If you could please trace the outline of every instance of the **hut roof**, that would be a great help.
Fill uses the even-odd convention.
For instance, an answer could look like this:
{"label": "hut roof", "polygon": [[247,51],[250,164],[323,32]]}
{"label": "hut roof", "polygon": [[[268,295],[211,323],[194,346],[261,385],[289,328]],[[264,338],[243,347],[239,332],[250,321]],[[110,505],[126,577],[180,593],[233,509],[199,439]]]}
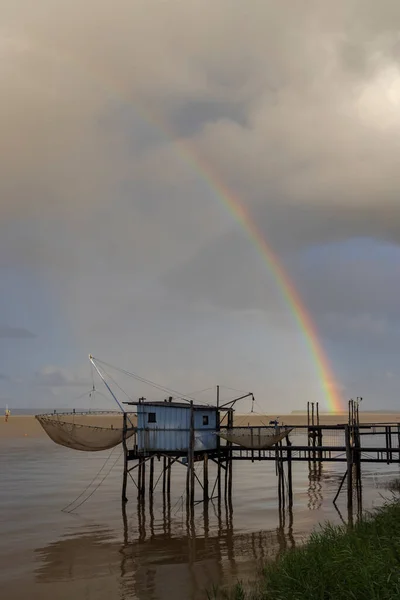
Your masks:
{"label": "hut roof", "polygon": [[[190,409],[192,405],[188,402],[160,401],[133,401],[131,402],[124,402],[123,404],[134,406],[164,407],[166,406],[176,408],[181,408]],[[212,405],[198,404],[193,404],[193,409],[196,410],[208,411],[213,410],[217,411],[217,407]]]}

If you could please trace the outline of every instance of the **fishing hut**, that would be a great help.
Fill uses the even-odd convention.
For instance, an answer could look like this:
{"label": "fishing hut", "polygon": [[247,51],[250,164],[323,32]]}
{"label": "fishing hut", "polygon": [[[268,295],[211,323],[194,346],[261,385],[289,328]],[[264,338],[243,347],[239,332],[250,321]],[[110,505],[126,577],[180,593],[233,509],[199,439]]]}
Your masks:
{"label": "fishing hut", "polygon": [[143,398],[136,402],[125,403],[137,407],[136,450],[138,455],[147,456],[153,453],[161,453],[175,455],[187,455],[192,449],[194,453],[215,451],[217,447],[217,437],[215,433],[217,425],[217,408],[212,406],[198,405],[185,402],[174,402],[172,397],[162,402],[146,402]]}
{"label": "fishing hut", "polygon": [[[125,460],[123,482],[123,500],[127,500],[126,494],[128,474],[137,486],[139,499],[146,494],[146,468],[148,464],[149,478],[149,495],[153,494],[158,481],[154,482],[154,461],[163,459],[162,475],[163,493],[169,494],[171,482],[171,466],[176,463],[187,467],[186,490],[187,503],[194,505],[195,482],[198,481],[203,490],[203,501],[209,500],[208,460],[214,461],[218,467],[216,484],[220,494],[221,482],[221,470],[226,471],[225,486],[227,494],[232,488],[232,474],[231,461],[228,465],[230,442],[226,443],[222,448],[219,434],[222,410],[229,426],[233,424],[233,406],[219,406],[219,393],[217,393],[217,406],[200,404],[196,404],[192,401],[177,401],[170,397],[163,401],[148,401],[144,398],[123,404],[136,408],[137,426],[133,428],[128,425],[127,414],[124,414],[124,438],[129,436],[134,428],[133,446],[129,450],[124,440]],[[203,462],[203,482],[200,481],[195,471],[195,463]],[[137,479],[133,480],[132,473],[137,469]]]}
{"label": "fishing hut", "polygon": [[[38,415],[36,417],[51,439],[58,444],[80,451],[99,451],[113,448],[122,443],[124,457],[122,499],[126,503],[128,477],[136,485],[138,494],[138,507],[142,510],[147,491],[152,506],[154,492],[158,484],[162,485],[163,498],[168,507],[171,489],[171,469],[173,465],[184,467],[186,471],[186,502],[189,514],[193,515],[193,506],[202,501],[206,512],[208,501],[218,497],[218,505],[222,497],[223,480],[226,505],[230,508],[232,493],[232,466],[234,461],[270,461],[275,463],[278,486],[279,507],[285,507],[286,491],[289,509],[293,505],[292,468],[294,463],[308,462],[311,482],[319,480],[323,463],[342,463],[345,468],[334,502],[338,500],[342,489],[346,481],[347,505],[351,513],[353,508],[353,491],[356,486],[357,502],[361,507],[361,468],[363,463],[400,464],[400,423],[360,423],[359,406],[362,399],[350,400],[348,414],[341,423],[321,424],[318,403],[309,403],[307,407],[307,422],[303,425],[279,425],[278,419],[255,426],[234,424],[234,412],[237,401],[250,397],[254,403],[254,394],[249,393],[221,404],[218,385],[215,404],[201,404],[185,396],[169,397],[165,401],[130,400],[122,406],[108,383],[105,368],[110,366],[90,356],[90,361],[121,411],[115,414],[115,423],[103,419],[103,414],[91,413],[85,416],[73,413]],[[195,500],[195,485],[202,489],[202,499]],[[148,381],[126,371],[121,371],[140,381],[155,386]],[[161,466],[155,477],[155,461],[161,462]]]}

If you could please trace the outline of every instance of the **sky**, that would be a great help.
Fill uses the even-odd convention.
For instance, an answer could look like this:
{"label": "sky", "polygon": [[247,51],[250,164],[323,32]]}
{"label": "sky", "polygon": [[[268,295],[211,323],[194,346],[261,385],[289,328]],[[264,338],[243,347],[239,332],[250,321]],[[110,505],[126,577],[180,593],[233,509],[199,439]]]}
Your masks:
{"label": "sky", "polygon": [[[212,387],[200,397],[212,402],[217,384],[254,393],[260,411],[284,413],[305,408],[307,401],[319,401],[323,410],[329,408],[321,376],[304,334],[290,310],[270,265],[199,167],[199,159],[239,199],[286,270],[312,320],[335,377],[332,383],[345,400],[362,395],[365,409],[397,409],[400,372],[400,198],[400,5],[397,0],[298,0],[218,0],[134,0],[97,1],[3,0],[0,38],[0,406],[40,408],[80,407],[93,383],[88,354],[185,394]],[[131,379],[124,381],[113,370],[113,376],[130,398],[162,399],[164,393]],[[113,408],[112,401],[99,396],[100,406]]]}

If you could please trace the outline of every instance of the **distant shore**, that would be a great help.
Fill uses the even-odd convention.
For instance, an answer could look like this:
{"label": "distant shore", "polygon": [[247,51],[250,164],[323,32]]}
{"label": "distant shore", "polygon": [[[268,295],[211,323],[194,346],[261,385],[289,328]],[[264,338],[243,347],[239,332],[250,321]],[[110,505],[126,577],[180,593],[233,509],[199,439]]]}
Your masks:
{"label": "distant shore", "polygon": [[[46,437],[46,434],[38,422],[33,415],[10,415],[8,422],[5,422],[4,415],[0,416],[0,440],[4,438],[19,438],[23,437],[34,438]],[[113,415],[79,414],[78,412],[72,419],[81,424],[102,427],[122,427],[122,417],[117,413]],[[275,419],[277,415],[263,415],[252,413],[250,414],[235,414],[234,423],[235,426],[268,426],[270,421]],[[360,423],[400,423],[400,413],[360,412]],[[280,415],[279,420],[281,424],[292,425],[307,425],[307,413],[291,413],[293,414]],[[322,413],[320,416],[320,422],[324,425],[333,425],[347,422],[347,413],[334,414]]]}

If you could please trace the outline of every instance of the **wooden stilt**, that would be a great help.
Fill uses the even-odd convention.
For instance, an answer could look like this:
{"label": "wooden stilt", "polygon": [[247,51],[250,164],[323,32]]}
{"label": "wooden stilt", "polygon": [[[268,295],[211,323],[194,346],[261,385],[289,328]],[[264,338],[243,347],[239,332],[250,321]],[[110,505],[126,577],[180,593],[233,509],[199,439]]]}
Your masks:
{"label": "wooden stilt", "polygon": [[146,463],[145,459],[142,459],[142,473],[141,492],[141,497],[143,498],[145,497],[146,485]]}
{"label": "wooden stilt", "polygon": [[168,497],[170,497],[171,489],[171,458],[168,457],[167,462],[167,493]]}
{"label": "wooden stilt", "polygon": [[141,494],[142,474],[143,459],[139,457],[138,462],[138,468],[137,466],[138,474],[137,478],[138,494],[138,499],[140,502]]}
{"label": "wooden stilt", "polygon": [[125,503],[128,501],[126,493],[127,488],[128,466],[128,453],[126,440],[127,428],[127,416],[125,412],[123,414],[123,441],[124,463],[123,475],[122,492],[122,502]]}
{"label": "wooden stilt", "polygon": [[347,504],[349,511],[353,506],[353,454],[351,444],[350,428],[348,424],[345,427],[346,459],[347,459]]}
{"label": "wooden stilt", "polygon": [[283,509],[285,509],[285,502],[286,504],[285,495],[285,485],[284,472],[283,453],[282,449],[283,445],[282,441],[279,442],[280,450],[280,477],[282,492],[281,490],[282,499]]}
{"label": "wooden stilt", "polygon": [[289,508],[292,508],[293,504],[293,495],[292,472],[292,453],[290,449],[291,445],[292,445],[289,439],[289,435],[286,438],[286,443],[288,448],[287,453],[287,459],[288,481],[288,496]]}
{"label": "wooden stilt", "polygon": [[[229,443],[228,461],[229,461],[227,465],[228,473],[228,499],[231,499],[232,495],[232,485],[233,471],[232,448],[232,443]],[[230,410],[229,413],[228,417],[229,425],[228,425],[231,429],[233,426],[233,410]]]}
{"label": "wooden stilt", "polygon": [[203,496],[204,502],[206,505],[209,499],[208,482],[208,455],[209,454],[205,453],[203,459]]}
{"label": "wooden stilt", "polygon": [[163,464],[162,483],[162,491],[164,497],[166,493],[166,479],[167,463],[167,459],[164,455],[163,460]]}
{"label": "wooden stilt", "polygon": [[[221,451],[220,453],[221,445],[220,437],[221,436],[217,435],[217,459],[218,463],[217,468],[217,483],[218,497],[221,497]],[[217,386],[217,429],[216,427],[218,433],[220,430],[220,423],[221,421],[219,408],[220,400],[220,388],[218,384]]]}
{"label": "wooden stilt", "polygon": [[190,503],[193,507],[194,502],[195,492],[195,474],[194,453],[195,438],[194,421],[194,414],[193,401],[191,401],[190,422]]}
{"label": "wooden stilt", "polygon": [[154,481],[154,458],[153,456],[150,460],[150,465],[149,484],[149,495],[151,496],[153,495]]}

